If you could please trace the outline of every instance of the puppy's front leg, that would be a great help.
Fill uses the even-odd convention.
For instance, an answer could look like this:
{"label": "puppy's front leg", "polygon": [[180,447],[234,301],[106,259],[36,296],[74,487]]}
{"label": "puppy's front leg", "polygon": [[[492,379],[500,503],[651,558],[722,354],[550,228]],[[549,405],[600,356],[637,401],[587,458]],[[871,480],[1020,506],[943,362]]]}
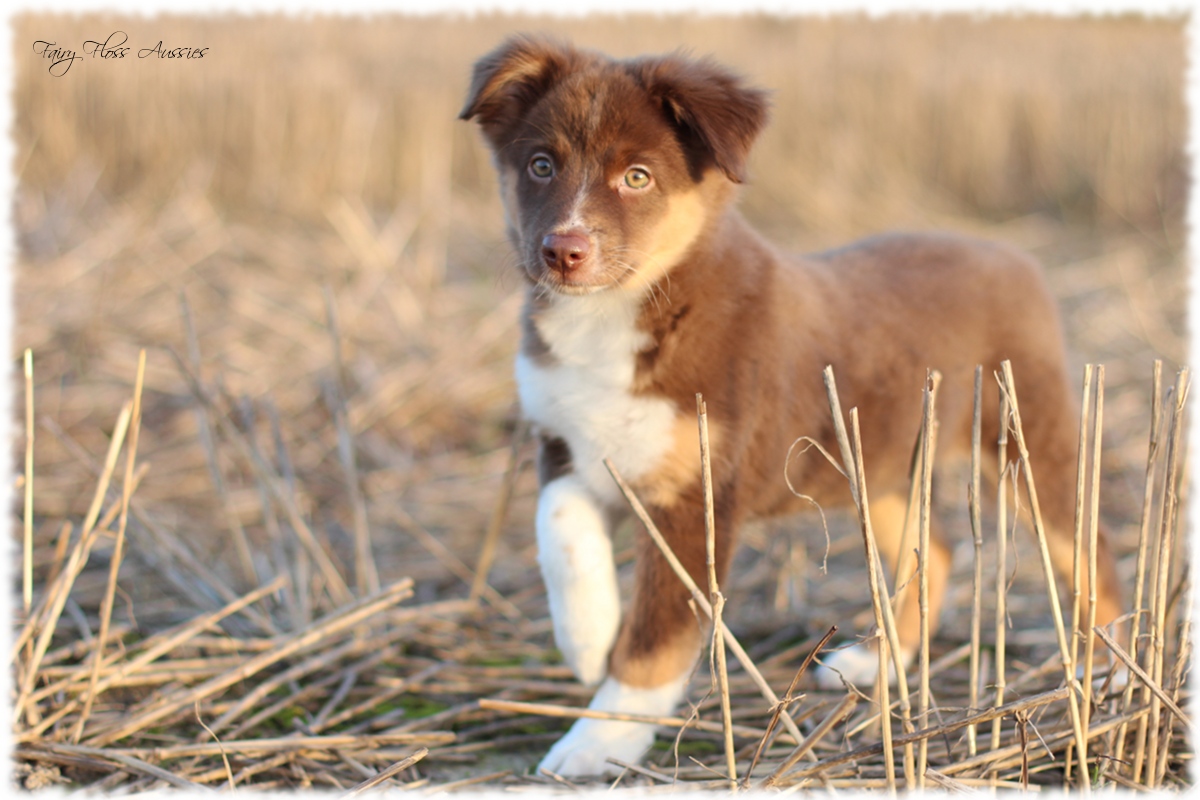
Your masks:
{"label": "puppy's front leg", "polygon": [[546,482],[539,496],[536,523],[538,558],[546,585],[556,643],[567,663],[583,684],[594,685],[604,677],[608,655],[618,629],[621,610],[607,514],[579,478],[572,472]]}
{"label": "puppy's front leg", "polygon": [[[671,715],[682,698],[701,645],[701,629],[688,605],[689,594],[647,535],[639,536],[636,586],[633,599],[610,660],[610,674],[589,704],[589,709],[657,716]],[[585,718],[578,720],[542,761],[539,768],[567,776],[592,775],[619,770],[606,761],[611,757],[630,762],[637,762],[654,741],[654,724]],[[695,581],[705,585],[705,553],[702,508],[689,506],[672,508],[669,514],[652,513],[669,544]],[[718,542],[718,571],[724,573],[724,547]]]}

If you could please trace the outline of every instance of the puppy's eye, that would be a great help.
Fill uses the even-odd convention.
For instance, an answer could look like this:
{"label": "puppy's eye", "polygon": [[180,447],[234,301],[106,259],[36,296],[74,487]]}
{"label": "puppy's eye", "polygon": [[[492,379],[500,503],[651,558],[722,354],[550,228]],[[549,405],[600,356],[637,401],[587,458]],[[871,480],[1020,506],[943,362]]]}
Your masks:
{"label": "puppy's eye", "polygon": [[635,189],[644,189],[651,183],[651,175],[644,169],[639,167],[635,167],[630,169],[625,173],[624,182],[628,187]]}
{"label": "puppy's eye", "polygon": [[541,179],[548,179],[553,175],[554,171],[553,163],[548,156],[540,155],[534,157],[531,161],[529,167],[530,174],[536,178]]}

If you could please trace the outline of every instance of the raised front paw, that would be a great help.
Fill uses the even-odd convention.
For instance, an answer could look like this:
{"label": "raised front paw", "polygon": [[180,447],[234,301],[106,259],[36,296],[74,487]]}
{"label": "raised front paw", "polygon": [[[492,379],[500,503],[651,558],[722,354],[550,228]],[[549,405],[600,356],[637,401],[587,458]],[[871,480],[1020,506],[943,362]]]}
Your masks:
{"label": "raised front paw", "polygon": [[605,677],[609,652],[616,636],[621,615],[620,597],[605,513],[576,476],[567,475],[548,484],[542,489],[537,516],[538,559],[544,576],[556,642],[566,663],[584,684],[595,685]]}
{"label": "raised front paw", "polygon": [[556,743],[538,765],[539,771],[544,770],[566,777],[617,774],[621,768],[608,762],[609,757],[632,763],[637,762],[653,743],[655,726],[648,724],[584,718],[576,721],[567,734]]}

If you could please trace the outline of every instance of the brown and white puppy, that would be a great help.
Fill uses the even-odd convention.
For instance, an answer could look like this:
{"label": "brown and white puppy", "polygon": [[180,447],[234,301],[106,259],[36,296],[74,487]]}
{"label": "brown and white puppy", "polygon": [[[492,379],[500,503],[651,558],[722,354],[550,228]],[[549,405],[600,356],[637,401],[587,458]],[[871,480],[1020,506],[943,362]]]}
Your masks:
{"label": "brown and white puppy", "polygon": [[[808,257],[783,255],[753,232],[732,205],[751,145],[767,118],[766,97],[717,64],[674,55],[619,61],[541,39],[518,37],[478,60],[462,119],[477,119],[495,155],[511,239],[529,284],[516,372],[523,411],[536,425],[540,444],[537,540],[558,646],[581,681],[600,684],[591,708],[664,715],[675,710],[701,647],[701,634],[684,588],[646,535],[639,536],[635,588],[623,620],[609,533],[623,503],[601,460],[609,457],[635,488],[675,553],[701,586],[705,581],[704,529],[694,398],[698,391],[706,398],[713,454],[718,572],[724,576],[739,525],[749,517],[790,513],[804,506],[782,480],[785,453],[798,436],[813,436],[833,453],[835,446],[821,372],[833,364],[844,408],[858,407],[874,527],[883,553],[895,564],[903,527],[911,452],[919,425],[926,368],[941,370],[939,459],[960,456],[969,448],[974,367],[991,371],[1010,358],[1020,385],[1025,433],[1036,462],[1042,509],[1056,569],[1071,583],[1077,415],[1068,380],[1057,312],[1037,264],[1007,247],[948,235],[886,235]],[[634,761],[652,743],[653,727],[635,723],[582,719],[552,749],[540,766],[567,775],[602,773],[608,756]],[[824,506],[844,505],[851,499],[845,479],[819,458],[793,460],[791,482]],[[1101,538],[1097,620],[1106,625],[1121,611],[1113,560]],[[949,568],[949,550],[938,541],[929,554],[932,611],[935,619]],[[902,644],[910,660],[918,642],[917,604],[911,591],[898,619]],[[986,441],[997,441],[997,400],[991,391],[983,415]],[[863,670],[842,658],[853,679],[870,678],[875,662]]]}

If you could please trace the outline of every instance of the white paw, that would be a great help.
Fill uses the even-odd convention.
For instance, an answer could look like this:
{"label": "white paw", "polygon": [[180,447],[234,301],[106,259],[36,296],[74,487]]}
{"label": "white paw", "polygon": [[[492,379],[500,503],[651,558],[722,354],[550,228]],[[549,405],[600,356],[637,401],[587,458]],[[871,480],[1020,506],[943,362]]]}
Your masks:
{"label": "white paw", "polygon": [[554,745],[538,766],[539,771],[544,770],[566,777],[609,774],[617,774],[622,768],[606,762],[609,757],[632,763],[636,763],[654,742],[655,726],[647,724],[583,718],[576,721],[567,734]]}
{"label": "white paw", "polygon": [[[617,773],[622,769],[606,762],[609,757],[632,763],[638,761],[654,741],[656,725],[647,723],[581,718],[574,723],[568,733],[554,745],[538,767],[566,777]],[[594,710],[662,716],[671,714],[682,697],[689,677],[686,673],[676,679],[656,688],[641,688],[624,685],[611,676],[603,682],[588,707]]]}
{"label": "white paw", "polygon": [[[815,678],[819,688],[828,690],[841,689],[844,681],[863,690],[873,687],[878,676],[879,658],[877,651],[874,647],[862,643],[840,649],[823,658],[815,673]],[[889,663],[889,683],[895,683],[895,663]],[[912,663],[912,656],[905,656],[903,662],[906,668]]]}

